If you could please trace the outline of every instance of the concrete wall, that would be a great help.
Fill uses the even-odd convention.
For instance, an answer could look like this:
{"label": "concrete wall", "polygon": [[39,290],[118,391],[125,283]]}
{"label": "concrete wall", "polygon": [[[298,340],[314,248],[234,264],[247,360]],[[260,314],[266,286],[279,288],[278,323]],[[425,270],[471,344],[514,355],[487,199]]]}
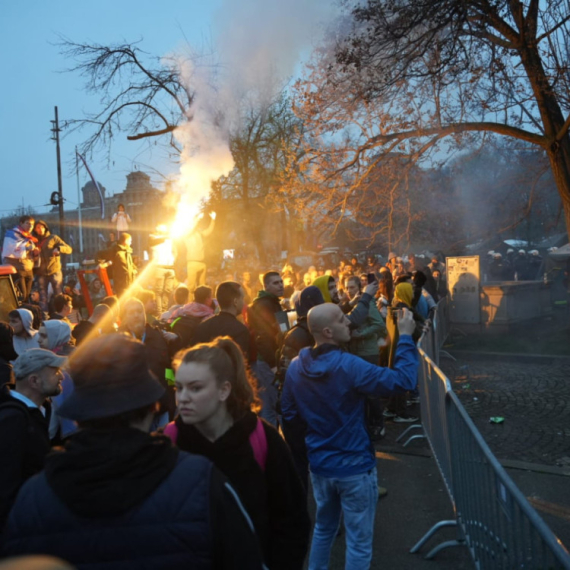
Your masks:
{"label": "concrete wall", "polygon": [[539,281],[527,281],[523,282],[500,282],[483,285],[481,291],[481,327],[498,332],[509,330],[511,326],[524,322],[549,316],[553,312],[550,300],[550,285]]}

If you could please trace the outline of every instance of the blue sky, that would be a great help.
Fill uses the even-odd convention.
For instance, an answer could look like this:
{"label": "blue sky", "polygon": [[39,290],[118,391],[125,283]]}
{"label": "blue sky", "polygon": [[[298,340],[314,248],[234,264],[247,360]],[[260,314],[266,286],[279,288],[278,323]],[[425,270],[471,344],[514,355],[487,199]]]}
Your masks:
{"label": "blue sky", "polygon": [[[21,205],[40,206],[48,202],[51,192],[57,189],[56,149],[50,131],[55,105],[59,107],[59,119],[81,118],[83,111],[97,109],[97,98],[84,94],[82,78],[76,74],[59,73],[70,64],[60,54],[56,43],[60,34],[78,42],[114,43],[142,39],[141,49],[160,56],[176,48],[186,38],[192,42],[200,43],[204,37],[210,37],[212,17],[220,2],[189,0],[170,0],[163,2],[148,0],[102,0],[92,3],[64,0],[24,2],[3,2],[0,11],[0,72],[3,84],[0,109],[1,139],[0,216]],[[174,170],[173,166],[141,152],[141,143],[129,142],[122,135],[113,148],[114,165],[109,170],[102,156],[95,157],[91,168],[110,194],[124,190],[126,174],[132,170],[136,161],[142,171],[147,163],[160,171]],[[75,207],[77,200],[77,183],[72,167],[75,146],[86,136],[80,133],[62,138],[63,190],[67,202],[66,207]],[[80,185],[87,181],[87,174],[81,170]]]}
{"label": "blue sky", "polygon": [[[329,20],[334,11],[335,0],[193,0],[169,0],[163,3],[152,0],[102,0],[92,3],[63,0],[33,0],[26,2],[3,2],[0,11],[0,70],[3,88],[0,109],[1,138],[0,217],[22,205],[32,206],[39,212],[45,211],[50,194],[57,188],[56,147],[50,136],[51,121],[54,117],[54,106],[58,106],[60,120],[82,118],[84,111],[92,112],[99,109],[97,97],[83,92],[83,78],[76,73],[62,73],[73,63],[64,59],[57,44],[59,34],[79,43],[112,44],[142,40],[138,47],[153,55],[161,56],[170,53],[185,42],[200,46],[217,37],[230,65],[242,75],[255,74],[254,60],[261,66],[277,58],[280,76],[290,77],[300,69],[299,56],[308,55],[318,36],[314,32]],[[123,191],[126,181],[125,176],[136,168],[147,172],[158,186],[161,180],[152,170],[171,175],[178,170],[164,158],[149,153],[144,142],[127,142],[125,133],[120,133],[113,145],[111,166],[107,164],[102,151],[91,158],[90,165],[96,177],[107,189],[108,195]],[[61,137],[64,198],[68,209],[77,206],[77,185],[74,169],[74,150],[88,135],[80,132]],[[86,171],[80,170],[80,186],[88,180]]]}

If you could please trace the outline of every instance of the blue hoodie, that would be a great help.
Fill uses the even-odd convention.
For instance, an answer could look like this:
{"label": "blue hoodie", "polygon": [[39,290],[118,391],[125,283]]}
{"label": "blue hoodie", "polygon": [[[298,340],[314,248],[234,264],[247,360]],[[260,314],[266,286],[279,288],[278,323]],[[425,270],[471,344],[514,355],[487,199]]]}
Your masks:
{"label": "blue hoodie", "polygon": [[281,402],[283,418],[290,421],[299,415],[307,424],[306,442],[311,472],[324,477],[346,477],[363,473],[373,468],[376,462],[373,446],[366,427],[365,416],[365,400],[368,395],[383,396],[415,389],[417,384],[418,355],[416,347],[410,335],[402,335],[399,340],[396,352],[394,369],[383,368],[372,364],[333,345],[322,345],[316,348],[304,348],[292,362],[288,369]]}

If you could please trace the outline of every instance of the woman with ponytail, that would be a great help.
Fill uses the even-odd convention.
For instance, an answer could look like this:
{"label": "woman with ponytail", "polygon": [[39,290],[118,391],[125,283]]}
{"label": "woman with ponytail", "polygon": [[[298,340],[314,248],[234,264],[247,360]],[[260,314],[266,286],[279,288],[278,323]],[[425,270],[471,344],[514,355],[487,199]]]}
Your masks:
{"label": "woman with ponytail", "polygon": [[301,570],[308,546],[310,527],[304,490],[297,473],[288,447],[277,431],[255,414],[260,408],[254,380],[248,373],[241,350],[229,337],[220,337],[210,343],[197,345],[178,354],[175,359],[176,377],[176,399],[179,413],[174,421],[165,428],[165,432],[182,450],[207,457],[224,473],[237,492],[256,529],[265,557],[265,563],[269,569]]}

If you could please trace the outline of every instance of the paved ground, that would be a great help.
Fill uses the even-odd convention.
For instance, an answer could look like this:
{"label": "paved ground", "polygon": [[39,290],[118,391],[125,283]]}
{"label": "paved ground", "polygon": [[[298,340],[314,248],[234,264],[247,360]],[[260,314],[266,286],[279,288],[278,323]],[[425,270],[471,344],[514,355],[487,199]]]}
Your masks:
{"label": "paved ground", "polygon": [[[491,449],[498,459],[509,459],[556,466],[570,466],[570,364],[562,362],[531,362],[486,360],[482,355],[456,361],[442,359],[439,365],[453,383],[453,388]],[[494,416],[505,417],[503,424],[491,424],[488,419]]]}
{"label": "paved ground", "polygon": [[[423,558],[433,547],[446,540],[453,540],[455,536],[454,528],[447,528],[442,530],[426,544],[417,555],[408,552],[420,538],[437,522],[453,518],[453,512],[434,460],[424,455],[423,451],[413,454],[389,453],[377,451],[379,479],[381,484],[388,489],[388,496],[379,501],[376,517],[375,537],[371,570],[472,570],[474,566],[466,547],[462,546],[447,549],[438,554],[435,560],[428,561]],[[331,557],[330,570],[344,570],[344,534],[336,538]],[[394,438],[402,429],[393,424],[388,428]]]}

